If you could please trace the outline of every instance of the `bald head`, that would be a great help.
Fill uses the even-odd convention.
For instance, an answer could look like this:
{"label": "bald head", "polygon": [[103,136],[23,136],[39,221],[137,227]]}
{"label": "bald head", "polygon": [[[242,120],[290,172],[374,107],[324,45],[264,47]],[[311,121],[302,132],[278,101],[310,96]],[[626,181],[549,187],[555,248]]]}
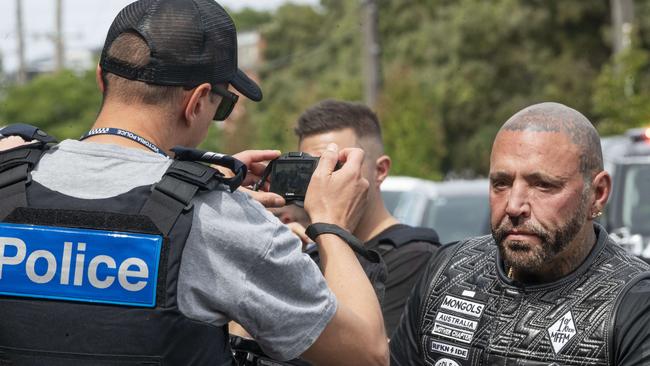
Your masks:
{"label": "bald head", "polygon": [[577,146],[580,152],[580,171],[588,182],[592,175],[603,170],[603,161],[599,134],[586,117],[576,110],[559,103],[546,102],[527,107],[515,114],[501,127],[500,131],[520,131],[543,132],[553,132],[565,134],[573,144]]}

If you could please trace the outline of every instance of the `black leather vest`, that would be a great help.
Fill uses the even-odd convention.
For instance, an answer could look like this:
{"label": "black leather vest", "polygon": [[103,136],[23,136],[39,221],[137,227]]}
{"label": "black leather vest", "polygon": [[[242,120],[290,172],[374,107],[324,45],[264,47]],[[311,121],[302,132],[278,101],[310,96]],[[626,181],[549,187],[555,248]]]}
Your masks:
{"label": "black leather vest", "polygon": [[[2,319],[0,330],[0,365],[46,365],[50,366],[77,365],[124,366],[143,365],[231,365],[233,361],[228,339],[227,326],[219,327],[189,319],[179,311],[177,301],[177,282],[182,253],[192,224],[193,210],[189,202],[199,188],[192,179],[209,181],[216,172],[203,165],[186,162],[175,162],[162,180],[174,184],[139,187],[119,196],[106,199],[87,200],[70,197],[50,190],[35,182],[13,183],[0,188],[0,192],[26,187],[27,206],[12,208],[8,216],[0,218],[3,223],[36,225],[64,228],[76,228],[146,234],[163,237],[158,267],[155,306],[147,307],[0,295],[0,312]],[[170,170],[185,171],[169,178]],[[12,199],[6,198],[0,205],[4,207]],[[178,209],[167,210],[175,204]]]}
{"label": "black leather vest", "polygon": [[604,229],[596,225],[598,242],[582,266],[568,276],[553,283],[528,287],[523,287],[510,281],[499,266],[498,249],[491,236],[479,237],[460,243],[452,256],[436,273],[428,289],[419,321],[420,343],[426,365],[445,366],[472,365],[525,365],[529,366],[554,365],[609,365],[612,352],[613,325],[619,296],[633,279],[649,268],[646,264],[628,254],[608,238]]}

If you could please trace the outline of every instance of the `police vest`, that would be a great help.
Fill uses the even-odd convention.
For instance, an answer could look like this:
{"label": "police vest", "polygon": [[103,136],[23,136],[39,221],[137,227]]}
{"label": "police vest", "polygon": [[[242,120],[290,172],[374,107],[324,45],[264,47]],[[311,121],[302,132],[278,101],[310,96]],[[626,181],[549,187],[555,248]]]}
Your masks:
{"label": "police vest", "polygon": [[[497,247],[490,235],[457,244],[457,249],[434,276],[428,289],[419,320],[420,342],[425,364],[434,366],[485,365],[557,366],[562,365],[610,365],[613,354],[613,330],[617,301],[628,287],[647,275],[648,266],[630,255],[606,238],[600,239],[583,265],[568,277],[550,284],[523,288],[507,283],[502,272],[497,275]],[[598,225],[599,237],[607,234]]]}
{"label": "police vest", "polygon": [[221,174],[206,165],[187,161],[174,161],[160,181],[152,186],[139,187],[116,197],[89,200],[73,198],[48,189],[30,179],[29,170],[41,159],[43,144],[0,153],[0,312],[2,319],[0,330],[0,365],[121,365],[232,365],[232,358],[226,326],[219,327],[186,318],[178,309],[176,288],[182,252],[191,227],[193,212],[192,199],[197,191],[213,191],[220,183]]}

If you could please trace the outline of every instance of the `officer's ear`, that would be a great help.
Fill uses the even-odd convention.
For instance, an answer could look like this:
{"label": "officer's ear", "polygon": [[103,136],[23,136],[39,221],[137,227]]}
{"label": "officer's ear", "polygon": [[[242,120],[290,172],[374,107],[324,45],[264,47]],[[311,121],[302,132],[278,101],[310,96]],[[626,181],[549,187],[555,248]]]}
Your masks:
{"label": "officer's ear", "polygon": [[375,161],[376,179],[376,184],[379,186],[385,180],[389,173],[392,162],[390,157],[386,155],[382,155]]}
{"label": "officer's ear", "polygon": [[[203,83],[193,89],[191,89],[184,99],[184,115],[186,123],[190,125],[199,119],[199,121],[203,120],[210,111],[214,108],[210,98],[211,85],[207,83]],[[210,113],[214,114],[214,110]]]}
{"label": "officer's ear", "polygon": [[102,94],[102,96],[105,92],[105,86],[104,79],[102,76],[102,69],[100,65],[98,64],[97,64],[95,76],[96,76],[96,83],[98,87],[98,88]]}

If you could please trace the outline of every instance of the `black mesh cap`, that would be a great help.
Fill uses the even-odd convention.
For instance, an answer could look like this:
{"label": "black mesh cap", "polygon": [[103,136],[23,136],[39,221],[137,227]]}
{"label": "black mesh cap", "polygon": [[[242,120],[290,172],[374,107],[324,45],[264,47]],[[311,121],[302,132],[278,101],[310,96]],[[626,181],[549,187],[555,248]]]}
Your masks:
{"label": "black mesh cap", "polygon": [[[235,27],[231,18],[222,7],[213,0],[139,0],[127,6],[117,15],[110,28],[102,52],[100,63],[103,70],[131,80],[137,80],[157,85],[194,87],[205,82],[212,84],[230,83],[240,92],[251,100],[258,101],[262,100],[262,93],[258,85],[240,70],[237,65],[237,40]],[[116,37],[127,32],[136,33],[144,39],[150,48],[150,61],[146,66],[135,67],[125,62],[108,56],[108,51]]]}

